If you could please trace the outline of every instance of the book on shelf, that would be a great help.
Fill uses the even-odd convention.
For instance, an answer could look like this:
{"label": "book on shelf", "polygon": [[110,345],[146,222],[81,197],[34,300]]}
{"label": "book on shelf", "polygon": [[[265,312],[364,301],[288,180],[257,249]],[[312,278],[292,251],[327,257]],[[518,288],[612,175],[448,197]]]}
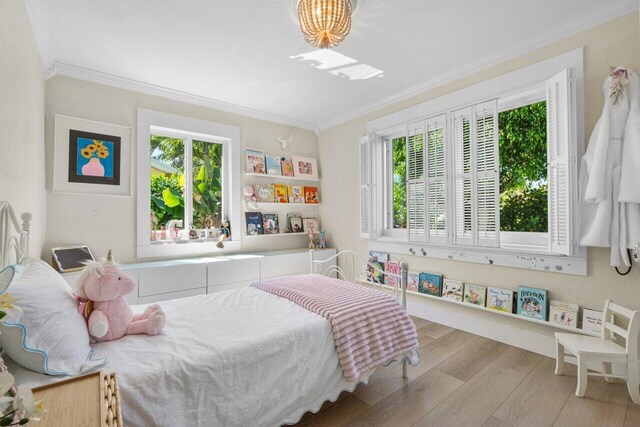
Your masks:
{"label": "book on shelf", "polygon": [[264,234],[280,234],[279,223],[279,219],[277,214],[262,214],[263,222],[263,226]]}
{"label": "book on shelf", "polygon": [[419,273],[417,272],[408,272],[407,279],[407,290],[417,292],[418,290],[419,277]]}
{"label": "book on shelf", "polygon": [[319,224],[318,220],[315,218],[304,218],[302,219],[303,225],[303,231],[308,234],[310,233],[312,234],[316,234],[320,232]]}
{"label": "book on shelf", "polygon": [[263,221],[262,214],[259,212],[245,212],[246,222],[246,227],[247,235],[264,235]]}
{"label": "book on shelf", "polygon": [[254,187],[254,192],[257,202],[266,203],[275,201],[275,197],[274,188],[273,184],[256,184]]}
{"label": "book on shelf", "polygon": [[463,301],[464,291],[464,285],[462,281],[455,280],[449,279],[444,279],[442,293],[442,297],[446,299],[450,299],[461,302]]}
{"label": "book on shelf", "polygon": [[274,185],[273,183],[274,193],[274,198],[275,202],[280,203],[289,203],[288,196],[288,191],[287,186],[288,185],[275,183]]}
{"label": "book on shelf", "polygon": [[486,307],[495,310],[509,313],[513,313],[514,303],[514,292],[510,290],[502,289],[493,287],[489,287],[487,290]]}
{"label": "book on shelf", "polygon": [[534,288],[527,286],[518,286],[517,310],[517,314],[522,316],[545,321],[547,320],[548,306],[548,291],[545,289]]}
{"label": "book on shelf", "polygon": [[247,148],[245,151],[246,169],[248,173],[266,174],[265,155],[262,150],[252,149]]}
{"label": "book on shelf", "polygon": [[[388,273],[397,274],[395,275],[400,275],[400,266],[399,262],[395,261],[390,261],[385,263],[385,267],[384,271]],[[385,285],[392,288],[398,287],[400,286],[400,279],[399,279],[385,275]]]}
{"label": "book on shelf", "polygon": [[578,328],[578,321],[579,305],[572,303],[568,303],[556,300],[550,300],[549,307],[549,322],[560,325],[574,328]]}
{"label": "book on shelf", "polygon": [[284,159],[286,160],[281,160],[281,165],[282,175],[288,177],[293,177],[294,175],[293,164],[291,160],[288,160]]}
{"label": "book on shelf", "polygon": [[485,307],[486,305],[486,300],[487,288],[484,286],[466,283],[465,282],[464,291],[464,295],[463,302],[480,306]]}
{"label": "book on shelf", "polygon": [[300,203],[298,204],[304,203],[303,187],[301,186],[297,186],[292,185],[288,186],[288,195],[289,203]]}
{"label": "book on shelf", "polygon": [[600,334],[602,332],[603,324],[603,313],[602,311],[586,308],[584,307],[582,317],[582,328],[583,330]]}
{"label": "book on shelf", "polygon": [[317,187],[306,186],[303,188],[305,199],[305,203],[308,204],[319,204],[318,189]]}
{"label": "book on shelf", "polygon": [[418,290],[419,292],[434,296],[441,296],[442,290],[442,275],[430,273],[423,272],[419,274],[419,283]]}
{"label": "book on shelf", "polygon": [[266,166],[267,174],[269,175],[280,176],[282,175],[281,163],[280,157],[276,156],[271,156],[267,155],[266,158]]}
{"label": "book on shelf", "polygon": [[303,231],[303,226],[302,217],[298,214],[288,214],[287,217],[287,221],[290,233],[302,233]]}
{"label": "book on shelf", "polygon": [[384,284],[384,277],[385,265],[389,258],[389,253],[370,251],[369,254],[369,258],[367,266],[367,280],[374,283]]}

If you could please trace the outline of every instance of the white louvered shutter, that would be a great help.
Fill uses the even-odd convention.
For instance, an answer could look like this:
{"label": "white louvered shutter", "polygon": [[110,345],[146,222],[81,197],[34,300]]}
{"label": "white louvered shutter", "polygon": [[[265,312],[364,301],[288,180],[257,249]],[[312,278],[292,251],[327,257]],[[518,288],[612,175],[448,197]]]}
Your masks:
{"label": "white louvered shutter", "polygon": [[474,230],[472,180],[473,175],[472,154],[472,108],[466,108],[452,112],[453,169],[454,173],[453,179],[454,191],[454,212],[453,219],[455,223],[455,243],[461,245],[474,245]]}
{"label": "white louvered shutter", "polygon": [[360,237],[369,239],[372,231],[372,203],[371,184],[372,180],[371,161],[371,157],[372,145],[369,137],[364,137],[360,139],[359,147],[360,159],[359,163],[360,175]]}
{"label": "white louvered shutter", "polygon": [[552,253],[568,255],[572,254],[572,233],[571,222],[572,215],[570,168],[570,142],[572,138],[572,119],[571,112],[572,98],[570,74],[570,70],[566,69],[547,81],[547,133],[548,167],[549,228],[550,248]]}
{"label": "white louvered shutter", "polygon": [[492,100],[474,106],[475,127],[475,151],[475,184],[476,192],[475,199],[476,203],[477,245],[485,247],[499,247],[500,218],[499,201],[499,161],[497,100]]}
{"label": "white louvered shutter", "polygon": [[446,139],[446,113],[439,116],[427,119],[427,130],[426,134],[427,140],[427,206],[428,242],[438,244],[446,244],[448,241],[447,234],[446,207],[446,147],[445,143]]}
{"label": "white louvered shutter", "polygon": [[425,121],[408,124],[406,142],[407,164],[407,225],[410,241],[424,242],[426,240],[425,227],[426,210],[425,201],[425,194],[426,190],[425,181]]}

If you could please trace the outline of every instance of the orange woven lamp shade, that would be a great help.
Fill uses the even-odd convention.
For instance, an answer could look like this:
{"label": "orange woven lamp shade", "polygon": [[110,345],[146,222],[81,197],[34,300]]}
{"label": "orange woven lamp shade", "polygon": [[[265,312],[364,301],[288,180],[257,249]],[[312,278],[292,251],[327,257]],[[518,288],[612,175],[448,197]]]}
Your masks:
{"label": "orange woven lamp shade", "polygon": [[300,0],[297,8],[300,25],[303,33],[307,42],[314,46],[321,48],[330,48],[339,45],[349,33],[351,27],[352,5],[351,0]]}

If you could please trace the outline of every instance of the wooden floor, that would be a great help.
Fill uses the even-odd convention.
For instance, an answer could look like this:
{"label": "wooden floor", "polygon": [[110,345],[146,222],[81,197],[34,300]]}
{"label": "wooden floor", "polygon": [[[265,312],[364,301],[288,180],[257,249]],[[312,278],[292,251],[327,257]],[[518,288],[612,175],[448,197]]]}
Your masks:
{"label": "wooden floor", "polygon": [[402,379],[401,366],[395,363],[378,371],[372,376],[368,385],[360,384],[353,393],[343,393],[335,403],[326,403],[318,414],[307,413],[297,426],[494,426],[498,427],[519,426],[640,426],[640,407],[631,402],[624,383],[607,384],[602,378],[590,377],[585,398],[575,397],[575,366],[566,364],[564,376],[556,376],[554,372],[555,360],[546,357],[461,331],[420,319],[414,318],[419,337],[421,362],[417,367],[409,367],[409,379]]}

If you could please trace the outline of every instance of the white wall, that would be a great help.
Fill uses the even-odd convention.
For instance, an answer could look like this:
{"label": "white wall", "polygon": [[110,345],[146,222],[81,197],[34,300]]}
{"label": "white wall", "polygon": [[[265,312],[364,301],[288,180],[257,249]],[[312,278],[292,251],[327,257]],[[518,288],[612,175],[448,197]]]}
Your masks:
{"label": "white wall", "polygon": [[[277,154],[281,152],[278,136],[294,136],[286,153],[318,158],[318,138],[313,132],[157,97],[133,92],[66,77],[56,76],[46,81],[46,105],[45,110],[46,132],[46,149],[47,229],[43,257],[49,259],[48,250],[54,246],[80,243],[89,245],[95,256],[104,256],[108,249],[112,249],[117,260],[121,262],[131,262],[136,260],[136,190],[134,185],[131,197],[115,196],[52,193],[54,134],[54,117],[58,114],[131,127],[133,131],[133,179],[135,184],[136,174],[135,167],[137,107],[236,126],[240,128],[242,147],[241,161],[244,162],[244,147],[260,148],[271,154]],[[288,236],[277,238],[255,238],[243,240],[242,251],[251,251],[305,247],[306,243],[305,236]]]}
{"label": "white wall", "polygon": [[34,218],[31,231],[31,255],[39,256],[45,233],[44,148],[44,82],[42,66],[30,23],[22,0],[1,0],[0,5],[0,200],[9,201],[18,215],[26,211],[31,212]]}
{"label": "white wall", "polygon": [[[638,13],[632,13],[554,43],[550,45],[421,94],[412,98],[322,132],[320,138],[320,158],[324,171],[322,182],[325,197],[321,212],[328,231],[333,237],[333,245],[340,250],[350,249],[367,254],[367,241],[359,237],[358,139],[366,134],[366,122],[459,89],[577,48],[584,45],[586,134],[589,136],[603,108],[602,81],[610,73],[609,65],[624,65],[640,72],[640,45]],[[630,275],[621,278],[609,265],[609,252],[605,249],[588,249],[588,276],[584,277],[546,272],[401,255],[397,257],[408,262],[411,270],[439,272],[448,277],[479,284],[496,286],[515,290],[518,284],[528,284],[549,289],[553,298],[567,301],[594,308],[602,307],[605,299],[610,298],[634,309],[640,309],[640,264],[636,264]],[[488,321],[485,330],[492,325],[500,331],[506,326],[511,327],[515,333],[522,329],[542,331],[543,327],[484,313],[477,313],[464,307],[452,307],[438,301],[429,301],[415,296],[410,301],[410,306],[425,317],[439,313],[440,320],[445,318],[444,313],[449,313],[449,317],[466,316],[477,324],[466,322],[469,327]]]}

